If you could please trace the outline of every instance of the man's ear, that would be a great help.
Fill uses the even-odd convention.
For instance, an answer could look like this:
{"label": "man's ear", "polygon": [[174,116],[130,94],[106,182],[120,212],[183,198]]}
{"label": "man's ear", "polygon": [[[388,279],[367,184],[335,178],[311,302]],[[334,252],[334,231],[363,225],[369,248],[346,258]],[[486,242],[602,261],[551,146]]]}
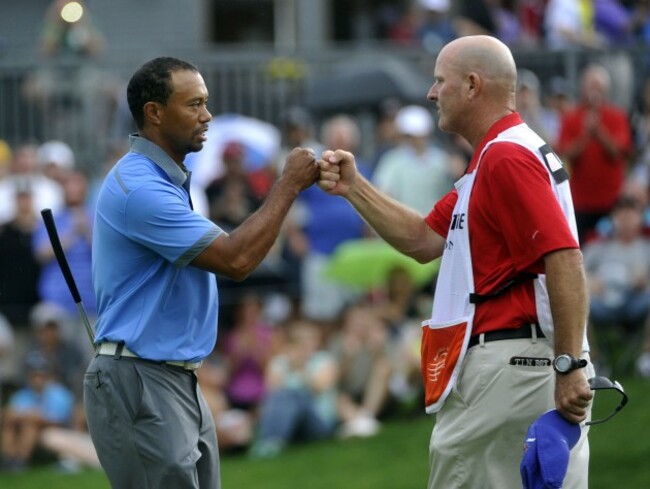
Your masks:
{"label": "man's ear", "polygon": [[143,106],[144,120],[152,125],[157,126],[161,124],[162,118],[162,113],[163,107],[161,103],[151,101],[144,104],[144,108]]}
{"label": "man's ear", "polygon": [[474,72],[468,74],[467,78],[468,98],[474,98],[477,94],[481,87],[482,81],[479,75]]}

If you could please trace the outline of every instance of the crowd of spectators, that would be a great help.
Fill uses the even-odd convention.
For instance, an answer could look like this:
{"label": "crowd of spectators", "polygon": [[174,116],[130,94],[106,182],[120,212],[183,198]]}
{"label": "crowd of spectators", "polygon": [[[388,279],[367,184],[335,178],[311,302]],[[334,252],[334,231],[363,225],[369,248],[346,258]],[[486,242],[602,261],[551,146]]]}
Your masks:
{"label": "crowd of spectators", "polygon": [[[273,457],[291,443],[333,437],[374,436],[385,418],[402,413],[420,414],[419,338],[420,322],[430,306],[433,283],[417,287],[406,271],[395,267],[380,285],[369,289],[345,287],[325,277],[328,262],[343,242],[375,238],[344,200],[322,202],[315,187],[298,199],[275,250],[249,279],[237,285],[218,278],[223,293],[218,345],[197,374],[215,417],[221,448],[227,452],[244,452],[253,458]],[[0,145],[0,194],[4,205],[0,226],[0,370],[2,413],[1,446],[4,469],[19,470],[40,456],[55,460],[63,470],[99,466],[85,427],[80,390],[81,378],[92,352],[37,213],[45,206],[53,209],[61,240],[91,319],[95,313],[90,271],[93,205],[92,182],[76,167],[73,152],[64,141],[48,141],[42,144]],[[584,72],[580,99],[574,100],[562,79],[553,80],[552,91],[544,93],[534,72],[521,71],[516,92],[522,116],[541,131],[568,167],[578,186],[599,171],[593,156],[580,163],[581,151],[618,159],[620,179],[606,182],[615,187],[596,218],[584,225],[582,242],[592,294],[590,334],[601,373],[626,370],[650,378],[649,360],[650,252],[646,110],[643,102],[629,114],[607,102],[608,75],[602,67],[588,66]],[[382,140],[369,164],[360,160],[364,173],[397,199],[426,211],[439,195],[450,189],[467,164],[466,145],[439,133],[428,109],[411,105],[399,106],[393,99],[377,128]],[[252,163],[249,142],[235,138],[223,143],[215,176],[195,185],[192,192],[204,200],[201,212],[228,230],[259,207],[275,177],[282,153],[295,144],[358,148],[361,134],[354,116],[340,113],[317,124],[303,107],[289,108],[278,132],[281,139],[275,159]],[[572,132],[582,142],[569,152],[566,132]],[[610,128],[606,116],[613,111],[622,118]]]}
{"label": "crowd of spectators", "polygon": [[553,50],[572,48],[584,48],[591,49],[624,47],[647,43],[650,39],[650,4],[646,1],[612,0],[462,0],[453,2],[449,0],[414,0],[391,5],[379,10],[380,35],[393,42],[404,45],[418,45],[431,52],[437,52],[442,45],[456,37],[467,35],[484,34],[495,36],[513,48],[547,48]]}

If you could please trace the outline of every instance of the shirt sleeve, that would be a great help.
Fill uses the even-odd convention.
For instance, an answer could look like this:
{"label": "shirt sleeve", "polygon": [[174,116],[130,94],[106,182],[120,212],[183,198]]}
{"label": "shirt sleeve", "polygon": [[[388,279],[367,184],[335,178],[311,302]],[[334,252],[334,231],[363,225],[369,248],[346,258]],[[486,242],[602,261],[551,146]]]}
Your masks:
{"label": "shirt sleeve", "polygon": [[126,228],[131,239],[153,250],[169,261],[179,266],[183,266],[189,263],[223,232],[222,230],[209,220],[189,208],[184,190],[169,183],[155,182],[138,187],[129,194]]}
{"label": "shirt sleeve", "polygon": [[431,212],[426,216],[425,220],[432,229],[441,236],[446,238],[454,208],[458,198],[457,190],[453,189],[441,198],[434,206]]}
{"label": "shirt sleeve", "polygon": [[549,173],[538,159],[524,147],[513,143],[503,143],[492,146],[484,156],[482,172],[489,207],[481,210],[492,215],[493,220],[500,229],[515,268],[522,271],[539,261],[544,255],[559,249],[578,248],[578,244],[572,233],[551,185]]}

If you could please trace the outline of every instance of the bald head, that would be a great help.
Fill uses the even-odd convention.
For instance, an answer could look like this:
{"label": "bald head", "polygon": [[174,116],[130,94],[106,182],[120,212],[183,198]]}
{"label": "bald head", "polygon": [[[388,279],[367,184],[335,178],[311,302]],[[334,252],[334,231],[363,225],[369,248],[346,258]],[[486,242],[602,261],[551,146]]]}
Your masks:
{"label": "bald head", "polygon": [[493,37],[481,35],[463,37],[453,40],[441,50],[436,62],[435,74],[436,82],[429,91],[428,98],[437,103],[440,116],[439,125],[441,129],[464,136],[473,146],[494,122],[515,110],[515,98],[517,75],[516,66],[511,52],[505,44]]}
{"label": "bald head", "polygon": [[348,116],[341,114],[328,119],[324,124],[321,131],[321,139],[326,147],[341,149],[352,152],[356,151],[359,145],[361,136],[359,127],[355,120]]}
{"label": "bald head", "polygon": [[463,74],[475,72],[484,80],[492,85],[495,90],[501,90],[505,93],[515,94],[516,80],[516,65],[510,50],[502,41],[490,36],[479,35],[462,37],[451,42],[441,51],[440,56],[448,49],[457,69]]}
{"label": "bald head", "polygon": [[596,107],[602,104],[607,100],[611,83],[611,79],[608,70],[601,65],[593,64],[587,67],[582,74],[581,83],[581,95],[584,103],[589,106]]}

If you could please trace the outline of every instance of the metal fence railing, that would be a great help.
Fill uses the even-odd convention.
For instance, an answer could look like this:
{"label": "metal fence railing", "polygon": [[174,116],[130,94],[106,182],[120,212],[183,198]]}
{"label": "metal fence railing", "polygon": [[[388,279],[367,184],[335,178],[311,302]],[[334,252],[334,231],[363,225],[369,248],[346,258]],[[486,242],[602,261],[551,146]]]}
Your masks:
{"label": "metal fence railing", "polygon": [[[193,57],[204,77],[210,91],[210,109],[215,114],[234,112],[278,123],[284,110],[291,105],[311,106],[317,119],[328,112],[373,110],[382,95],[393,95],[425,101],[426,91],[431,81],[435,56],[413,49],[364,48],[345,50],[331,50],[288,57],[252,52],[230,53],[205,51]],[[112,140],[124,137],[130,129],[130,119],[124,98],[125,84],[133,68],[117,61],[98,63],[25,61],[17,64],[0,60],[0,137],[13,145],[30,139],[41,142],[51,139],[62,139],[73,147],[80,165],[91,169],[102,161]],[[623,51],[581,51],[551,52],[542,50],[514,52],[519,66],[534,71],[542,82],[542,88],[553,75],[564,76],[573,87],[577,87],[580,70],[591,60],[602,60],[613,73],[614,88],[612,92],[618,102],[630,109],[638,84],[646,75],[650,61],[650,54],[645,46]]]}

